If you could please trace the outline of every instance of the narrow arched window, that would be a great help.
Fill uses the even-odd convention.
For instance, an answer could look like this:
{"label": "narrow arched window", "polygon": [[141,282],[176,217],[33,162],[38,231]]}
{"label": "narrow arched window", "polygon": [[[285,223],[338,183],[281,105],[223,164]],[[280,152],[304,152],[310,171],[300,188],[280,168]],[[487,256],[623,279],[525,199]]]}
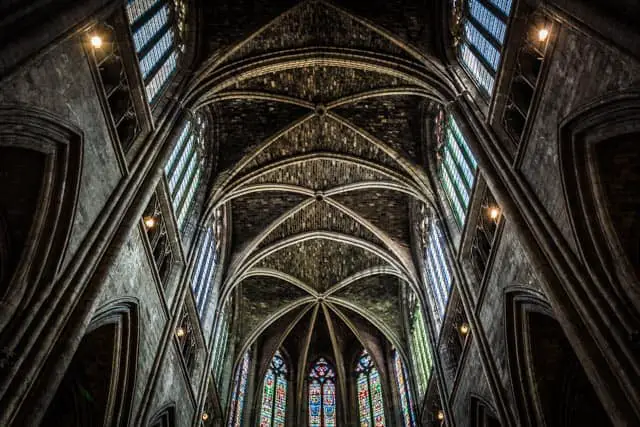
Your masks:
{"label": "narrow arched window", "polygon": [[242,419],[244,404],[246,393],[250,359],[250,353],[248,350],[244,355],[238,368],[234,381],[228,427],[242,427]]}
{"label": "narrow arched window", "polygon": [[179,229],[183,228],[187,214],[192,206],[196,192],[201,180],[203,171],[203,156],[204,132],[206,128],[206,122],[200,115],[193,120],[185,121],[175,146],[164,169],[167,180],[173,208]]}
{"label": "narrow arched window", "polygon": [[227,302],[221,311],[220,316],[215,327],[213,357],[212,355],[213,363],[212,371],[218,388],[222,386],[223,376],[224,362],[226,359],[228,351],[228,342],[229,330],[231,325],[230,318],[230,311],[233,304],[232,302]]}
{"label": "narrow arched window", "polygon": [[280,352],[277,351],[271,361],[264,378],[261,410],[260,419],[260,427],[285,427],[287,382],[287,366]]}
{"label": "narrow arched window", "polygon": [[379,373],[375,366],[373,361],[365,349],[359,356],[355,369],[358,402],[360,426],[368,426],[385,427],[384,407],[382,393],[382,388]]}
{"label": "narrow arched window", "polygon": [[394,348],[393,352],[394,372],[401,405],[402,426],[407,427],[412,427],[416,426],[415,415],[415,410],[412,396],[410,392],[409,385],[407,381],[408,377],[400,355]]}
{"label": "narrow arched window", "polygon": [[435,120],[436,137],[438,145],[438,176],[454,215],[456,222],[460,228],[464,225],[474,183],[477,166],[477,162],[456,122],[451,114],[445,114],[444,110],[440,110]]}
{"label": "narrow arched window", "polygon": [[507,29],[507,25],[512,6],[512,0],[455,0],[453,12],[459,25],[454,29],[458,42],[458,57],[464,69],[468,73],[484,95],[490,97],[493,93],[496,77],[501,61],[501,50],[505,40]]}
{"label": "narrow arched window", "polygon": [[186,5],[183,1],[153,0],[128,0],[126,8],[134,45],[139,63],[139,67],[144,83],[148,102],[152,103],[167,83],[176,70],[179,59],[184,48],[182,39],[185,27]]}
{"label": "narrow arched window", "polygon": [[448,301],[452,283],[452,275],[447,258],[444,237],[437,221],[431,220],[428,227],[424,261],[426,269],[427,282],[429,285],[429,295],[433,306],[434,318],[438,330],[444,317]]}
{"label": "narrow arched window", "polygon": [[312,367],[309,374],[308,383],[308,399],[309,427],[335,427],[336,423],[336,378],[334,370],[331,366],[324,358],[320,358]]}
{"label": "narrow arched window", "polygon": [[417,301],[410,316],[410,348],[415,367],[416,373],[415,377],[420,397],[425,392],[431,373],[433,363],[430,348],[427,339],[427,334],[421,306]]}

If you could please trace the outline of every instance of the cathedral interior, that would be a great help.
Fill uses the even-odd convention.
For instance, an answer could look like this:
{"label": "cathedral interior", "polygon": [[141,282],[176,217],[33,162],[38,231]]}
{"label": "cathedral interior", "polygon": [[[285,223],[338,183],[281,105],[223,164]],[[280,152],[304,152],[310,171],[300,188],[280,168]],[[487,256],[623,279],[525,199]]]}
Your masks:
{"label": "cathedral interior", "polygon": [[129,426],[392,427],[505,427],[640,426],[640,4],[635,0],[207,0],[46,0],[6,1],[0,6],[0,426],[123,427]]}

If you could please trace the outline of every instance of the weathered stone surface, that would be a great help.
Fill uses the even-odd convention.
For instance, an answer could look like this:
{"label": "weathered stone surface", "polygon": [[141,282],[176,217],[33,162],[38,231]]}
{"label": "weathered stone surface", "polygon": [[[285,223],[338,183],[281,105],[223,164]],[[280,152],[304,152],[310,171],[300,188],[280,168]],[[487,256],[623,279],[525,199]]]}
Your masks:
{"label": "weathered stone surface", "polygon": [[277,160],[289,158],[293,156],[316,152],[326,152],[350,155],[372,161],[393,169],[399,169],[397,162],[379,148],[353,130],[339,122],[329,117],[321,117],[315,116],[287,132],[262,152],[256,156],[252,163],[248,165],[245,171],[254,169],[258,166],[267,164]]}
{"label": "weathered stone surface", "polygon": [[408,247],[410,230],[408,221],[409,195],[392,190],[378,189],[368,190],[355,191],[333,196],[335,200],[351,209],[368,221],[385,232],[397,243]]}
{"label": "weathered stone surface", "polygon": [[409,95],[399,96],[395,95],[363,100],[356,103],[340,107],[335,112],[367,132],[406,158],[418,163],[417,154],[417,146],[422,139],[423,125],[420,107],[423,98],[417,96]]}
{"label": "weathered stone surface", "polygon": [[413,86],[408,82],[398,77],[374,71],[343,67],[329,66],[311,66],[274,72],[251,79],[245,80],[234,86],[238,90],[251,90],[292,97],[317,104],[319,103],[326,104],[346,97],[373,90],[392,88],[400,86]]}
{"label": "weathered stone surface", "polygon": [[336,293],[334,296],[363,307],[368,310],[379,318],[392,330],[399,336],[402,336],[402,329],[403,325],[401,303],[399,296],[400,290],[397,277],[386,275],[377,275],[358,280]]}
{"label": "weathered stone surface", "polygon": [[[250,56],[256,56],[260,54],[288,49],[322,46],[348,47],[387,53],[412,59],[405,51],[385,37],[360,23],[347,14],[322,2],[306,2],[280,16],[272,23],[239,49],[229,60],[235,60]],[[331,27],[331,31],[326,30]]]}
{"label": "weathered stone surface", "polygon": [[0,104],[17,104],[43,110],[70,122],[82,130],[84,136],[83,145],[83,160],[77,209],[66,255],[65,264],[70,259],[104,208],[107,201],[122,175],[117,162],[113,143],[108,130],[106,120],[98,96],[98,89],[95,85],[89,66],[89,60],[81,43],[82,39],[79,34],[57,45],[36,59],[26,67],[2,81],[0,85]]}
{"label": "weathered stone surface", "polygon": [[289,236],[311,231],[328,231],[341,233],[358,237],[382,247],[385,245],[372,232],[343,212],[323,201],[315,201],[314,203],[293,215],[277,228],[271,232],[267,238],[260,244],[260,248],[268,246],[273,243]]}
{"label": "weathered stone surface", "polygon": [[320,238],[314,238],[288,246],[267,257],[258,263],[257,267],[276,269],[287,273],[299,279],[321,292],[353,274],[371,267],[386,265],[385,261],[368,250],[346,243]]}
{"label": "weathered stone surface", "polygon": [[562,27],[558,35],[557,44],[549,60],[551,64],[542,91],[539,107],[535,117],[521,169],[529,184],[560,230],[567,241],[577,250],[566,209],[558,160],[558,129],[562,120],[573,111],[607,94],[640,85],[640,64],[613,48],[605,45],[593,37],[586,37],[575,29]]}

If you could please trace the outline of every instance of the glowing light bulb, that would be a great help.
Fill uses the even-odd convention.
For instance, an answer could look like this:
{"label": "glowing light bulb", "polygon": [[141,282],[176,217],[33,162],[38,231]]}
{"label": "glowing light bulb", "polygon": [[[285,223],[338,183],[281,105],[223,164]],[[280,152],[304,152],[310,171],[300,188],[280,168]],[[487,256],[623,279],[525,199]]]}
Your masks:
{"label": "glowing light bulb", "polygon": [[185,329],[182,327],[178,327],[176,330],[176,336],[180,338],[184,336],[186,333]]}
{"label": "glowing light bulb", "polygon": [[204,412],[202,415],[202,417],[201,417],[203,421],[207,421],[209,417],[208,413]]}
{"label": "glowing light bulb", "polygon": [[539,29],[538,34],[538,40],[541,42],[543,42],[548,38],[549,34],[549,30],[548,29],[543,27],[544,28]]}
{"label": "glowing light bulb", "polygon": [[94,48],[98,49],[102,47],[103,41],[101,37],[97,35],[93,35],[90,39],[91,44]]}
{"label": "glowing light bulb", "polygon": [[151,229],[155,227],[157,223],[157,221],[155,217],[153,216],[145,216],[143,220],[146,229]]}
{"label": "glowing light bulb", "polygon": [[493,208],[490,208],[488,213],[490,218],[493,220],[495,220],[499,217],[500,213],[500,209],[496,207],[491,207]]}
{"label": "glowing light bulb", "polygon": [[445,417],[444,412],[442,410],[438,410],[436,416],[439,421],[443,421]]}
{"label": "glowing light bulb", "polygon": [[469,333],[470,329],[469,325],[466,323],[462,323],[459,328],[460,333],[464,336],[465,336]]}

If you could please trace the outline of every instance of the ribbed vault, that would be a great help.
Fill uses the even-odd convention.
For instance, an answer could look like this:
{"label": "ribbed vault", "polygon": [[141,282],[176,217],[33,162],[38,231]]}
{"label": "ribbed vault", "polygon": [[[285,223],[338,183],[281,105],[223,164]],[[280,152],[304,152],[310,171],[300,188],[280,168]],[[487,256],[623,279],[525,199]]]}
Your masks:
{"label": "ribbed vault", "polygon": [[203,66],[189,94],[192,109],[213,104],[220,119],[218,173],[205,206],[209,216],[222,205],[230,212],[231,234],[222,282],[221,299],[238,294],[241,314],[236,357],[257,342],[261,364],[265,365],[278,347],[284,349],[301,382],[309,365],[319,354],[332,360],[340,377],[349,373],[353,349],[366,347],[375,358],[386,345],[407,354],[403,325],[402,286],[420,287],[420,275],[412,255],[412,225],[410,207],[416,203],[431,204],[432,193],[424,168],[424,111],[429,104],[453,99],[454,91],[439,69],[411,46],[377,25],[325,1],[305,1],[291,8],[241,42],[215,56]]}

